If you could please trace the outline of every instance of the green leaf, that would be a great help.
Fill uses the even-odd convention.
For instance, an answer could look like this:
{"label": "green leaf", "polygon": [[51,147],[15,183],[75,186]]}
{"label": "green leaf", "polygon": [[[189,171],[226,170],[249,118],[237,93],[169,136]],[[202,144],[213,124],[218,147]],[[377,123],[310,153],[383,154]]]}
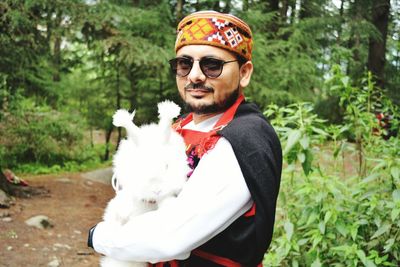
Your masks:
{"label": "green leaf", "polygon": [[340,146],[337,146],[339,147],[335,148],[333,155],[335,159],[336,159],[340,151],[342,150]]}
{"label": "green leaf", "polygon": [[356,237],[357,237],[358,229],[358,225],[354,226],[353,226],[350,231],[351,236],[353,241],[355,241]]}
{"label": "green leaf", "polygon": [[375,232],[371,238],[372,239],[376,238],[387,232],[391,229],[391,224],[385,223],[384,224],[380,226],[376,232]]}
{"label": "green leaf", "polygon": [[400,201],[400,189],[397,189],[393,191],[392,194],[393,199],[395,202]]}
{"label": "green leaf", "polygon": [[391,167],[390,171],[393,178],[395,179],[399,179],[400,175],[400,169],[398,167],[394,166],[395,167]]}
{"label": "green leaf", "polygon": [[328,136],[329,134],[323,130],[319,128],[313,127],[311,127],[313,131],[314,132],[323,136]]}
{"label": "green leaf", "polygon": [[297,260],[295,258],[294,260],[293,258],[291,267],[299,267],[299,264]]}
{"label": "green leaf", "polygon": [[306,155],[303,153],[299,153],[298,152],[297,157],[300,163],[304,163],[306,158]]}
{"label": "green leaf", "polygon": [[304,172],[306,176],[308,176],[312,169],[313,154],[309,151],[311,150],[306,150],[305,153],[305,160],[302,164],[302,167]]}
{"label": "green leaf", "polygon": [[394,208],[391,212],[391,218],[393,222],[395,222],[400,213],[400,209],[395,208],[395,210]]}
{"label": "green leaf", "polygon": [[325,228],[326,230],[325,224],[322,220],[318,225],[319,231],[320,229],[321,234],[325,234]]}
{"label": "green leaf", "polygon": [[364,263],[365,263],[367,259],[365,254],[363,250],[357,250],[356,253],[359,259]]}
{"label": "green leaf", "polygon": [[380,175],[379,173],[373,173],[362,180],[362,183],[368,183],[373,181],[377,179]]}
{"label": "green leaf", "polygon": [[322,265],[318,257],[317,259],[315,259],[313,263],[312,262],[311,267],[321,267]]}
{"label": "green leaf", "polygon": [[318,213],[317,215],[314,211],[313,214],[312,212],[308,219],[306,225],[308,225],[312,223],[318,218]]}
{"label": "green leaf", "polygon": [[347,245],[341,245],[343,246],[339,246],[333,247],[330,249],[333,251],[341,251],[343,252],[348,251],[352,248]]}
{"label": "green leaf", "polygon": [[301,239],[296,243],[300,246],[301,246],[305,244],[310,240],[306,238],[307,239]]}
{"label": "green leaf", "polygon": [[364,265],[364,266],[369,267],[376,267],[376,266],[371,260],[367,259],[367,258],[363,250],[357,250],[356,253],[358,257]]}
{"label": "green leaf", "polygon": [[324,219],[324,223],[326,224],[328,222],[332,215],[332,212],[331,211],[327,211],[325,214]]}
{"label": "green leaf", "polygon": [[287,221],[284,223],[284,227],[286,234],[287,239],[290,241],[292,237],[294,229],[294,225],[289,221]]}
{"label": "green leaf", "polygon": [[323,240],[323,236],[319,235],[315,237],[313,241],[312,247],[314,248]]}
{"label": "green leaf", "polygon": [[288,139],[285,148],[283,152],[283,154],[287,154],[299,141],[301,137],[302,134],[301,131],[296,129],[297,130],[291,130],[288,136]]}
{"label": "green leaf", "polygon": [[350,84],[349,83],[350,78],[347,76],[343,77],[341,79],[342,84],[346,87]]}
{"label": "green leaf", "polygon": [[309,141],[310,141],[308,136],[303,136],[300,140],[299,142],[303,149],[307,149],[309,146]]}
{"label": "green leaf", "polygon": [[385,253],[389,252],[391,248],[394,244],[395,243],[395,239],[393,238],[388,239],[385,243],[384,250]]}

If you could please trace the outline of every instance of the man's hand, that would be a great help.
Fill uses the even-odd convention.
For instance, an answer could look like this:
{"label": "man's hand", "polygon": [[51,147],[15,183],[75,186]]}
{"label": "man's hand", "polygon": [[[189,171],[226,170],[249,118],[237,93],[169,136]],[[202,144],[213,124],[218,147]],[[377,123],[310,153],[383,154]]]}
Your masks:
{"label": "man's hand", "polygon": [[97,225],[93,226],[93,227],[89,229],[87,244],[87,246],[94,249],[93,244],[93,234],[95,229]]}

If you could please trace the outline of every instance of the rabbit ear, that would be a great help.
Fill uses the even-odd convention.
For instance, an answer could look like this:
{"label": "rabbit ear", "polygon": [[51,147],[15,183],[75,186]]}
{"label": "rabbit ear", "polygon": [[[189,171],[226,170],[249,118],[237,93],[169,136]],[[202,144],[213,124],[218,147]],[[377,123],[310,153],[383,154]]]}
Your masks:
{"label": "rabbit ear", "polygon": [[137,143],[138,139],[138,135],[139,129],[133,122],[133,119],[135,115],[135,111],[131,112],[130,114],[127,110],[121,109],[116,111],[116,112],[113,116],[113,124],[118,127],[123,127],[126,129],[128,138]]}
{"label": "rabbit ear", "polygon": [[173,102],[168,100],[166,100],[158,104],[158,110],[160,121],[159,120],[159,125],[162,130],[164,130],[166,138],[164,142],[168,142],[172,130],[171,128],[172,120],[179,115],[181,108]]}

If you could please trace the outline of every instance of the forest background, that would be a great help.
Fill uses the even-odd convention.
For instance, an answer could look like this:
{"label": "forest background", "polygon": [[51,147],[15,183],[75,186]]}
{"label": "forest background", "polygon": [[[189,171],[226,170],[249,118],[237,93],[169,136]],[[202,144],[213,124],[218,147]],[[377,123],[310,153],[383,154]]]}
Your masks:
{"label": "forest background", "polygon": [[[166,98],[181,103],[167,61],[175,56],[173,50],[177,22],[186,15],[197,10],[213,10],[232,13],[248,22],[254,34],[253,62],[255,69],[250,86],[246,90],[246,97],[260,106],[279,134],[284,148],[285,165],[277,214],[277,225],[273,244],[265,259],[267,266],[398,266],[400,259],[400,159],[398,130],[399,126],[400,80],[400,2],[396,0],[270,0],[266,1],[248,0],[200,1],[174,0],[85,0],[3,0],[0,6],[0,169],[10,168],[19,173],[48,173],[85,170],[109,164],[122,133],[112,126],[111,117],[117,108],[137,109],[135,123],[140,124],[156,120],[156,104]],[[100,130],[105,142],[95,142],[93,135]]]}

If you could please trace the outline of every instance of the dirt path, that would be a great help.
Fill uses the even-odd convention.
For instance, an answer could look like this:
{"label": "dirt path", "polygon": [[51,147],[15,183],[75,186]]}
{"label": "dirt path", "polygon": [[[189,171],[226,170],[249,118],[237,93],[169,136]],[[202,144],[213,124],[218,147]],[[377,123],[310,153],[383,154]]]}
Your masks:
{"label": "dirt path", "polygon": [[[50,195],[46,197],[34,197],[30,199],[15,199],[15,204],[9,209],[0,209],[0,267],[20,267],[61,266],[71,267],[78,266],[98,266],[99,256],[86,247],[87,232],[89,228],[101,220],[105,205],[114,194],[111,186],[102,182],[98,182],[89,175],[72,174],[52,175],[30,177],[23,177],[33,186],[43,186],[50,191]],[[37,215],[46,215],[54,227],[46,229],[38,229],[25,224],[25,220]]]}

